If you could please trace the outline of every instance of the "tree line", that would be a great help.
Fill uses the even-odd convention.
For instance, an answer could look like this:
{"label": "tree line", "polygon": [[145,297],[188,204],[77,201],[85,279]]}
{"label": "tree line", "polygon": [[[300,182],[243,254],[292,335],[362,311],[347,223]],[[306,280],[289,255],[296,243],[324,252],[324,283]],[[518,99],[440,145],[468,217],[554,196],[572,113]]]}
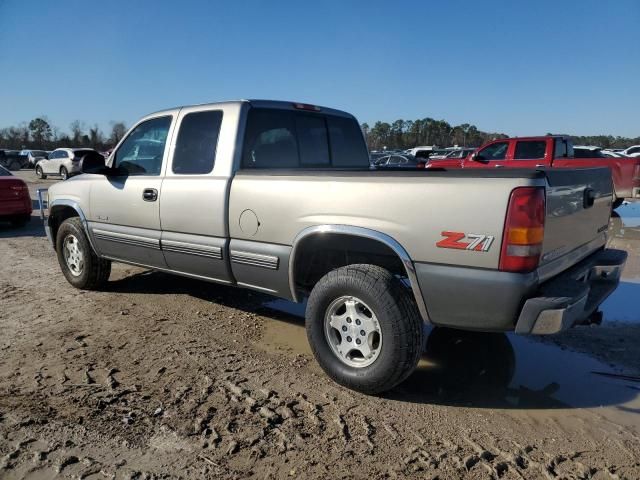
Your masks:
{"label": "tree line", "polygon": [[[400,119],[390,123],[378,121],[372,127],[365,122],[361,126],[370,150],[393,149],[403,149],[422,145],[426,146],[435,145],[442,147],[455,145],[469,147],[478,147],[491,140],[509,137],[505,133],[485,132],[480,130],[475,126],[467,123],[453,126],[444,120],[436,120],[432,118],[426,118],[415,120],[404,120]],[[573,139],[574,144],[581,145],[594,145],[606,148],[626,148],[632,145],[640,145],[640,137],[632,138],[608,135],[583,136],[565,135]]]}
{"label": "tree line", "polygon": [[[417,120],[397,120],[391,123],[377,121],[371,128],[366,122],[361,125],[370,150],[391,149],[402,149],[422,145],[478,147],[489,140],[507,138],[507,134],[480,131],[476,126],[467,123],[453,126],[444,120],[436,120],[431,117]],[[104,151],[116,145],[128,129],[123,122],[110,122],[110,131],[106,134],[96,125],[88,128],[85,123],[78,120],[71,122],[68,132],[64,132],[51,125],[45,117],[37,117],[27,123],[0,129],[0,148],[9,149],[34,149],[51,150],[62,147],[83,147],[94,148],[99,151]],[[600,146],[604,148],[624,148],[640,144],[640,137],[632,138],[608,135],[583,136],[567,135],[572,138],[575,144]]]}
{"label": "tree line", "polygon": [[111,121],[110,130],[106,135],[97,125],[88,128],[85,123],[78,120],[71,122],[68,132],[64,132],[49,123],[46,117],[37,117],[27,123],[0,129],[0,148],[19,150],[26,149],[49,150],[65,147],[78,147],[93,148],[99,151],[104,151],[116,145],[126,132],[128,127],[122,122]]}

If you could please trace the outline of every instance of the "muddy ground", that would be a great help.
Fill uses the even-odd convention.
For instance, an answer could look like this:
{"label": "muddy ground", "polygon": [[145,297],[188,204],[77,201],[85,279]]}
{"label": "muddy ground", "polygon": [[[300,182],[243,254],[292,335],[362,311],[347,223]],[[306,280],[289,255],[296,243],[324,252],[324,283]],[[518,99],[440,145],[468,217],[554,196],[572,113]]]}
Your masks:
{"label": "muddy ground", "polygon": [[507,335],[473,335],[431,344],[414,376],[384,397],[368,397],[337,386],[322,373],[307,348],[299,307],[259,294],[115,264],[108,288],[97,293],[74,290],[59,272],[57,261],[35,219],[23,230],[0,226],[0,478],[290,478],[640,479],[640,385],[633,377],[638,374],[638,327],[632,322],[621,323],[626,333],[616,336],[616,324],[606,321],[600,331],[594,328],[545,341]]}

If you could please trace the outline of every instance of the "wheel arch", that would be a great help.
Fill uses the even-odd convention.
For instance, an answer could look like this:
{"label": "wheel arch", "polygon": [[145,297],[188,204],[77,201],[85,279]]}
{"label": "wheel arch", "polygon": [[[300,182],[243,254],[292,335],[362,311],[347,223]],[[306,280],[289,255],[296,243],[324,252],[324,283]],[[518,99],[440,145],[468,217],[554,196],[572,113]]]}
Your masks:
{"label": "wheel arch", "polygon": [[[392,237],[376,230],[356,226],[327,224],[308,227],[302,230],[294,239],[289,261],[288,272],[292,299],[297,302],[301,300],[301,270],[310,264],[313,259],[309,252],[328,254],[332,246],[344,251],[348,257],[349,252],[372,253],[379,258],[386,257],[388,261],[392,262],[390,270],[394,273],[403,274],[408,278],[420,315],[425,323],[431,323],[417,277],[413,263],[408,253],[401,244]],[[383,265],[378,261],[355,261],[344,263],[371,263],[388,269],[390,265]],[[334,268],[345,265],[339,264],[328,270],[321,268],[315,275],[322,276]],[[315,244],[321,241],[319,245]]]}
{"label": "wheel arch", "polygon": [[69,218],[74,217],[79,217],[85,233],[92,248],[95,250],[93,242],[87,226],[87,219],[82,209],[76,201],[68,199],[55,199],[49,206],[49,215],[47,220],[51,233],[54,250],[56,247],[56,240],[58,229],[63,222]]}

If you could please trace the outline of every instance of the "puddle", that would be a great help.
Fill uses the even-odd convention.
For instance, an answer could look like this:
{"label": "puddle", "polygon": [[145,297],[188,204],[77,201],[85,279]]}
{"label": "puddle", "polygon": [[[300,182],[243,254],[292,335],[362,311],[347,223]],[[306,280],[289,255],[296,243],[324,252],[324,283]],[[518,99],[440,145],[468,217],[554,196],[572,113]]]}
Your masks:
{"label": "puddle", "polygon": [[606,301],[602,304],[601,308],[604,314],[604,321],[618,321],[628,323],[640,323],[640,202],[632,202],[624,205],[615,212],[610,221],[608,246],[628,251],[628,258],[622,276],[620,285]]}
{"label": "puddle", "polygon": [[[447,405],[524,410],[547,410],[581,408],[598,408],[599,412],[620,424],[640,426],[640,379],[625,378],[622,371],[601,362],[589,356],[513,334],[462,332],[443,329],[430,329],[424,352],[416,372],[387,396],[393,400]],[[304,327],[304,304],[296,304],[283,300],[274,300],[264,303],[265,313],[274,320],[265,323],[265,330],[261,343],[262,348],[277,353],[311,355]],[[599,407],[609,407],[605,412]]]}

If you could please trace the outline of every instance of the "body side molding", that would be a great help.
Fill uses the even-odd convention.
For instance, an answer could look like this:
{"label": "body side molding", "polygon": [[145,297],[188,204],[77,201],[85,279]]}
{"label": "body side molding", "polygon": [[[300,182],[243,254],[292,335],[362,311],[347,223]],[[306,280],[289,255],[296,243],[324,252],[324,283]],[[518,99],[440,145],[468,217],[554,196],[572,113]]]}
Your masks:
{"label": "body side molding", "polygon": [[362,227],[343,225],[332,225],[318,225],[305,228],[296,236],[293,242],[289,265],[289,280],[293,301],[300,302],[295,286],[295,264],[297,248],[301,240],[313,235],[331,234],[350,235],[371,239],[379,242],[390,248],[400,259],[406,271],[417,306],[424,323],[431,323],[418,281],[414,265],[406,250],[394,239],[388,235],[378,231]]}

